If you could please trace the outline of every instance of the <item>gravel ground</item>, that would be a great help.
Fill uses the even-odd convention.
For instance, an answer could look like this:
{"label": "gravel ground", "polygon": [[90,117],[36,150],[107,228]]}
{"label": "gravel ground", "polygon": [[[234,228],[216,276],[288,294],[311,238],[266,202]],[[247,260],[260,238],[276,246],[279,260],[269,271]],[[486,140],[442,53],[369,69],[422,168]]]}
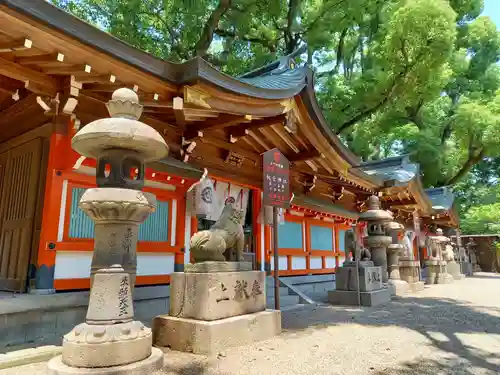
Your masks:
{"label": "gravel ground", "polygon": [[[383,307],[361,309],[318,305],[283,312],[283,334],[279,337],[249,346],[230,349],[213,358],[166,351],[166,365],[164,371],[156,375],[237,375],[296,374],[389,375],[444,374],[481,375],[500,374],[500,275],[480,273],[473,277],[447,285],[434,285],[421,292],[398,299]],[[0,371],[0,375],[44,375],[44,364],[38,364]]]}

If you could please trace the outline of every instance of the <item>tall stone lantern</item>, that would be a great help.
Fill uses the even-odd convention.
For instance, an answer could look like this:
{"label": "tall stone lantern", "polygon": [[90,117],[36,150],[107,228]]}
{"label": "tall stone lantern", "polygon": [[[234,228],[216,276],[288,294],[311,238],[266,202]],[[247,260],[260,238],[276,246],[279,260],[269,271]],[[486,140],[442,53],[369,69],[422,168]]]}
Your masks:
{"label": "tall stone lantern", "polygon": [[168,154],[168,147],[160,134],[152,128],[138,120],[142,113],[142,107],[135,92],[124,87],[115,91],[107,105],[110,117],[94,121],[83,128],[72,139],[72,148],[84,156],[97,159],[96,180],[97,187],[86,190],[81,199],[79,206],[95,222],[95,245],[91,268],[91,288],[89,304],[85,322],[78,325],[64,337],[62,354],[48,362],[49,374],[145,374],[161,368],[163,364],[163,354],[161,350],[152,347],[152,331],[134,319],[132,291],[135,282],[136,264],[136,250],[139,226],[155,209],[156,196],[141,191],[145,177],[145,163],[161,159]]}
{"label": "tall stone lantern", "polygon": [[378,197],[373,195],[368,200],[368,210],[359,215],[359,221],[367,221],[367,226],[368,236],[364,238],[365,245],[369,248],[371,255],[371,259],[376,266],[380,266],[382,269],[382,283],[388,283],[387,258],[387,246],[392,243],[392,237],[386,235],[386,225],[393,220],[393,216],[390,212],[380,209],[380,202]]}
{"label": "tall stone lantern", "polygon": [[399,259],[403,252],[404,246],[401,239],[404,234],[404,226],[401,224],[393,221],[388,223],[386,229],[392,239],[392,243],[388,245],[387,249],[389,280],[389,284],[392,295],[403,295],[407,293],[409,289],[409,286],[407,282],[401,279],[399,265]]}

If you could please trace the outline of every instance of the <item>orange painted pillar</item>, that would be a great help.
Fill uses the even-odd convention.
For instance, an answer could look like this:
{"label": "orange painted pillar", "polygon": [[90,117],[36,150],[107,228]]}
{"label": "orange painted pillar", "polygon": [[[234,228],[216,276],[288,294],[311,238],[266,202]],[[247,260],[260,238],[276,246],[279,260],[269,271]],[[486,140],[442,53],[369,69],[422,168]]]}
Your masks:
{"label": "orange painted pillar", "polygon": [[[43,207],[42,222],[35,275],[35,286],[36,290],[54,291],[54,276],[56,256],[58,237],[60,210],[64,185],[64,179],[61,172],[68,167],[67,162],[72,152],[70,144],[70,136],[67,129],[56,127],[50,139],[49,151]],[[68,129],[72,125],[68,122]]]}
{"label": "orange painted pillar", "polygon": [[178,246],[182,248],[182,251],[175,253],[174,258],[174,272],[184,272],[185,256],[185,251],[184,247],[185,239],[185,231],[186,209],[186,201],[185,194],[180,194],[176,200],[177,201],[176,216],[173,220],[176,220],[176,240],[174,246]]}
{"label": "orange painted pillar", "polygon": [[256,260],[256,266],[257,270],[266,269],[262,266],[264,266],[265,260],[265,256],[263,256],[264,250],[262,247],[262,235],[261,224],[258,219],[262,209],[262,202],[261,191],[253,188],[252,193],[252,226],[255,242],[254,248]]}
{"label": "orange painted pillar", "polygon": [[340,249],[339,248],[340,244],[339,239],[339,233],[340,233],[338,224],[335,224],[334,226],[335,240],[335,254],[336,252],[335,260],[336,268],[338,268],[340,267],[339,262]]}
{"label": "orange painted pillar", "polygon": [[271,259],[272,249],[271,242],[272,238],[271,227],[272,226],[266,225],[264,227],[264,243],[265,265],[265,270],[269,275],[271,272]]}

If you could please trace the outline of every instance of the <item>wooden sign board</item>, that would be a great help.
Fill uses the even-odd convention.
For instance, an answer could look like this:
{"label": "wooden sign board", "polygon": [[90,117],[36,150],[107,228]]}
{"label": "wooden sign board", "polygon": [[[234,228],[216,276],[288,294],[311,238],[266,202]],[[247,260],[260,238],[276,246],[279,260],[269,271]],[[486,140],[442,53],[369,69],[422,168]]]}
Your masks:
{"label": "wooden sign board", "polygon": [[263,205],[284,208],[289,208],[290,204],[290,175],[289,162],[283,154],[276,148],[263,153]]}

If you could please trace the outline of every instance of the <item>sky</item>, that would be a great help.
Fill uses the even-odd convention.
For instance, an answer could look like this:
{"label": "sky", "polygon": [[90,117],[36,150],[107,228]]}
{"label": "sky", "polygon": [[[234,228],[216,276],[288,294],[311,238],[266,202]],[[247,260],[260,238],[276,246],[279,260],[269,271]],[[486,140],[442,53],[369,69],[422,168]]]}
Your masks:
{"label": "sky", "polygon": [[484,8],[483,15],[489,16],[495,23],[497,25],[497,29],[499,29],[500,31],[500,0],[484,0]]}

